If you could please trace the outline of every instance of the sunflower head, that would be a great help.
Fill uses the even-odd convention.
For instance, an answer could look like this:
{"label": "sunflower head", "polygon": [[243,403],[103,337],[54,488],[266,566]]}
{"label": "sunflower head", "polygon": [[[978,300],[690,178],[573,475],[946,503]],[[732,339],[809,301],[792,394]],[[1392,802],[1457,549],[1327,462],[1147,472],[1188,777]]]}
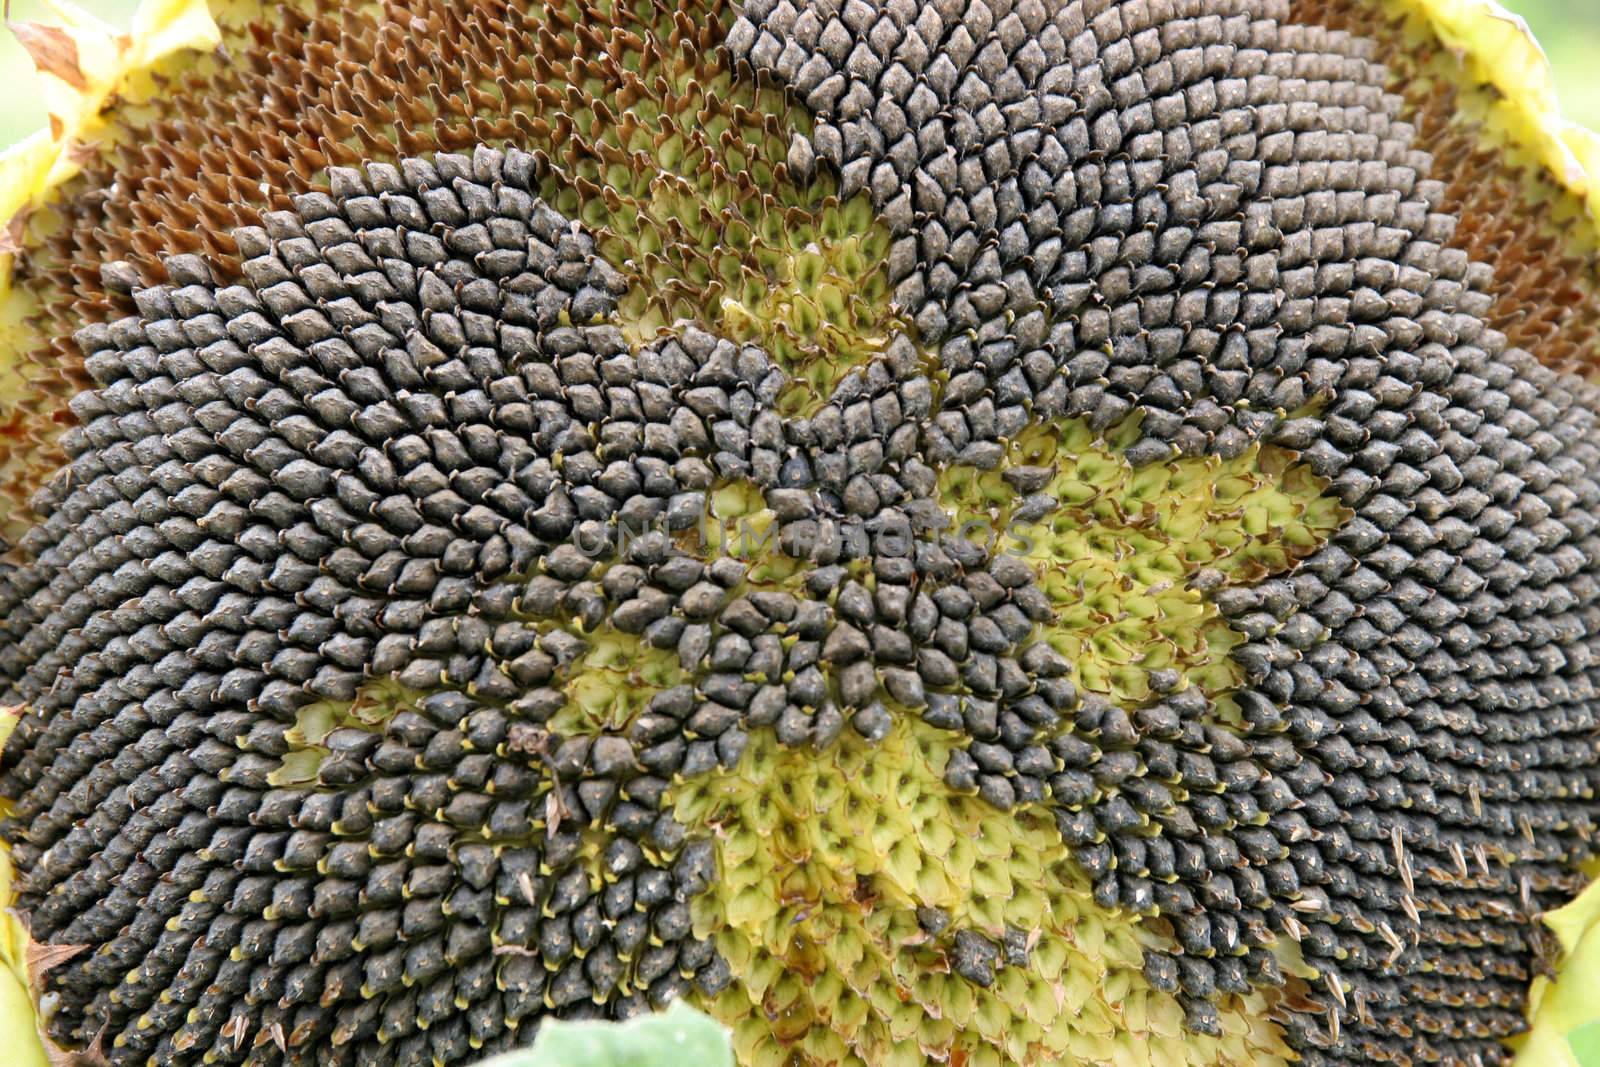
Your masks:
{"label": "sunflower head", "polygon": [[1537,1005],[1524,1055],[1547,1056],[1590,1016],[1536,973],[1553,947],[1585,965],[1583,873],[1593,829],[1600,481],[1594,261],[1600,142],[1556,114],[1547,66],[1521,26],[1488,0],[987,0],[969,5],[783,1],[206,5],[147,1],[125,35],[77,13],[18,29],[46,84],[51,126],[0,160],[0,706],[0,1007],[41,1035],[27,1055],[115,1063],[460,1063],[530,1042],[550,1020],[622,1019],[688,1001],[726,1024],[744,1065],[1501,1063]]}

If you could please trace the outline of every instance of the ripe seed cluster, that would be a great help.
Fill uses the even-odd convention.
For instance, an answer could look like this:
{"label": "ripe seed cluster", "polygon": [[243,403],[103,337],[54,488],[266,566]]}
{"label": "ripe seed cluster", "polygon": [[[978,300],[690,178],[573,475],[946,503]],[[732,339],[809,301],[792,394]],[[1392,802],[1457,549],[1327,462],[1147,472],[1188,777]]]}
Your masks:
{"label": "ripe seed cluster", "polygon": [[[48,517],[27,544],[39,562],[8,579],[6,672],[33,707],[9,782],[34,937],[97,946],[55,977],[54,1035],[72,1045],[101,1037],[113,1062],[272,1058],[454,1062],[516,1041],[518,1024],[548,1013],[624,1015],[727,980],[726,969],[690,931],[686,901],[714,875],[707,843],[690,844],[660,803],[675,763],[645,756],[666,778],[648,775],[617,731],[553,735],[543,728],[567,701],[558,687],[586,644],[549,621],[589,618],[607,591],[573,582],[590,564],[569,542],[631,508],[665,510],[673,490],[705,463],[598,465],[596,451],[620,451],[641,391],[678,416],[696,364],[678,345],[633,357],[614,326],[566,326],[580,304],[614,310],[615,274],[592,256],[592,242],[526,191],[531,156],[487,154],[333,174],[332,189],[239,234],[248,285],[216,287],[198,258],[169,259],[170,286],[133,292],[141,314],[79,335],[100,388],[78,396],[73,464],[36,505]],[[306,737],[306,710],[359,697],[370,674],[429,690],[362,728],[359,715]],[[407,225],[440,188],[477,211],[476,222],[440,238]],[[620,592],[625,566],[608,576],[612,622],[635,633],[655,600]],[[573,415],[597,389],[602,361],[610,364],[608,437],[598,441]],[[309,739],[326,753],[308,769],[286,759]],[[668,544],[660,534],[628,559],[659,564]],[[515,256],[496,256],[489,233],[514,228]],[[615,500],[605,490],[644,476],[652,485]],[[686,714],[681,686],[650,706]],[[508,582],[543,556],[542,576]],[[735,380],[729,363],[698,380]]]}
{"label": "ripe seed cluster", "polygon": [[[841,168],[844,193],[865,187],[907,253],[895,292],[954,381],[970,372],[965,433],[935,426],[928,458],[993,456],[1014,431],[999,416],[1027,364],[1028,309],[1042,302],[1062,375],[1031,397],[1034,415],[1060,411],[1105,427],[1137,405],[1147,435],[1125,453],[1136,463],[1178,454],[1236,455],[1254,438],[1297,449],[1354,517],[1295,573],[1228,594],[1218,607],[1253,639],[1233,651],[1249,677],[1240,731],[1223,729],[1193,689],[1101,721],[1133,746],[1163,745],[1203,730],[1215,757],[1244,765],[1186,804],[1154,803],[1176,840],[1220,848],[1188,887],[1182,874],[1163,891],[1184,953],[1149,960],[1152,981],[1182,983],[1238,944],[1289,934],[1323,980],[1314,994],[1327,1012],[1289,1015],[1289,1040],[1314,1062],[1499,1061],[1497,1038],[1516,1031],[1531,966],[1533,914],[1575,891],[1570,861],[1588,853],[1597,758],[1582,736],[1596,719],[1588,615],[1594,602],[1595,398],[1589,389],[1547,373],[1485,326],[1494,272],[1449,246],[1455,219],[1438,211],[1443,194],[1358,40],[1287,21],[1288,6],[1139,2],[1099,5],[844,5],[835,13],[766,0],[748,7],[728,35],[735,57],[781,77],[814,111],[819,155]],[[1084,864],[1108,870],[1136,821],[1097,809],[1110,825],[1066,814],[1061,829]],[[1261,810],[1227,810],[1244,782],[1265,786]],[[1209,1026],[1204,998],[1191,1001],[1191,1025]],[[1142,767],[1178,770],[1162,750]]]}
{"label": "ripe seed cluster", "polygon": [[1533,206],[1559,203],[1563,195],[1555,180],[1508,145],[1489,117],[1501,94],[1491,87],[1460,84],[1459,57],[1429,34],[1418,34],[1412,18],[1397,19],[1387,5],[1369,0],[1295,0],[1289,12],[1292,21],[1350,33],[1366,43],[1369,57],[1385,66],[1391,91],[1402,97],[1406,115],[1415,129],[1415,145],[1433,157],[1433,173],[1443,184],[1442,210],[1460,219],[1446,246],[1460,249],[1493,270],[1487,323],[1548,367],[1593,379],[1597,341],[1600,337],[1600,293],[1592,265],[1593,233],[1581,211],[1556,220],[1550,211]]}
{"label": "ripe seed cluster", "polygon": [[[663,9],[559,11],[529,33],[473,8],[460,35],[394,39],[290,14],[256,57],[318,35],[291,110],[334,139],[263,135],[305,165],[289,209],[174,231],[206,199],[163,200],[161,226],[114,229],[136,258],[89,281],[127,315],[77,333],[93,388],[76,395],[67,469],[40,496],[24,563],[0,570],[4,698],[27,703],[0,781],[35,938],[95,947],[51,972],[52,1033],[73,1046],[101,1038],[113,1062],[453,1062],[521,1039],[541,1015],[624,1014],[681,994],[727,1003],[755,973],[689,922],[723,869],[703,827],[677,821],[695,787],[783,751],[938,751],[946,790],[1027,823],[1045,815],[1100,906],[1147,916],[1143,979],[1214,1036],[1240,1003],[1276,1005],[1288,1042],[1307,1062],[1495,1061],[1520,1022],[1535,913],[1572,893],[1593,794],[1596,396],[1540,369],[1486,326],[1493,274],[1450,246],[1453,219],[1358,41],[1287,21],[1286,5],[1174,1],[797,5],[759,0],[692,26]],[[1020,495],[1046,493],[1056,474],[1008,465],[1008,447],[1033,427],[1067,439],[1136,426],[1116,447],[1128,468],[1292,448],[1351,517],[1291,571],[1230,588],[1190,576],[1233,632],[1242,683],[1224,699],[1152,662],[1141,691],[1093,692],[1046,638],[1061,609],[1034,565],[940,529],[952,508],[939,483],[954,467],[1009,473]],[[791,269],[848,331],[879,332],[811,384],[818,402],[795,407],[794,333],[738,325],[798,306],[742,299],[740,315],[671,323],[706,256],[681,254],[659,278],[607,256],[673,234],[669,214],[632,231],[588,161],[480,146],[606,121],[590,90],[487,97],[470,76],[506,53],[495,34],[538,39],[546,68],[573,49],[635,51],[641,34],[711,54],[680,86],[726,73],[800,100],[815,122],[786,145],[783,169],[825,184],[819,216],[782,218],[842,244]],[[980,990],[1017,988],[1035,959],[995,915],[949,920],[920,914],[925,962]],[[443,100],[344,91],[356,65],[324,62],[333,46],[412,58],[460,93]],[[696,542],[709,493],[773,524],[780,551],[750,561]],[[642,706],[597,722],[616,655],[674,654]],[[378,721],[306,733],[309,707],[360,702],[373,675],[414,690]],[[880,271],[895,303],[827,293]],[[869,1047],[806,1046],[822,1059],[874,1058]],[[816,1029],[773,1025],[780,1052]],[[353,153],[395,162],[326,169]],[[154,257],[194,240],[207,256]],[[941,740],[907,747],[909,722]],[[262,74],[219,75],[242,93]],[[736,180],[706,194],[752,197]]]}

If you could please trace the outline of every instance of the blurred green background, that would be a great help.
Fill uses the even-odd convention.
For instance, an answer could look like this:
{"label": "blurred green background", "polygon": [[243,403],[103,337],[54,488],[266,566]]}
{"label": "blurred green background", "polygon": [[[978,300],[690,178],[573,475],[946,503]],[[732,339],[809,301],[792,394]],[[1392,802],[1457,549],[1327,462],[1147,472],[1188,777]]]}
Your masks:
{"label": "blurred green background", "polygon": [[[1508,9],[1525,16],[1555,66],[1563,110],[1569,116],[1600,130],[1600,0],[1501,0]],[[45,116],[33,86],[27,58],[8,32],[0,30],[0,85],[6,90],[0,104],[0,148],[12,143],[44,125]],[[127,27],[138,0],[78,0],[78,5],[121,27]],[[45,7],[41,0],[15,0],[11,5],[12,20],[23,21],[39,18]]]}
{"label": "blurred green background", "polygon": [[1503,5],[1526,19],[1555,68],[1563,113],[1600,131],[1600,4],[1593,0],[1502,0]]}

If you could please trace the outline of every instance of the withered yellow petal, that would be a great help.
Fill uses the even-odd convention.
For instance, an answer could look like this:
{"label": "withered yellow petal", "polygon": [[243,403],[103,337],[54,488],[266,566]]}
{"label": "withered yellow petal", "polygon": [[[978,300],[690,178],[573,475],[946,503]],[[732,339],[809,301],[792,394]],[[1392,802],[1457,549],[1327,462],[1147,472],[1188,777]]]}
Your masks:
{"label": "withered yellow petal", "polygon": [[1563,951],[1554,982],[1542,976],[1534,979],[1529,998],[1530,1031],[1519,1041],[1515,1067],[1588,1067],[1579,1057],[1574,1033],[1585,1028],[1600,1026],[1600,1001],[1592,993],[1600,978],[1600,880],[1596,880],[1572,902],[1543,916],[1544,923],[1555,935]]}
{"label": "withered yellow petal", "polygon": [[[65,0],[48,0],[54,19],[37,29],[50,31],[50,39],[70,43],[68,54],[38,65],[39,87],[50,122],[48,127],[0,155],[0,232],[17,233],[16,221],[81,168],[81,145],[92,138],[102,124],[102,112],[127,80],[175,51],[215,47],[221,34],[205,0],[143,0],[135,14],[131,33],[125,34]],[[0,256],[0,296],[4,296],[10,275],[10,254]]]}
{"label": "withered yellow petal", "polygon": [[1566,189],[1583,204],[1600,233],[1600,135],[1561,115],[1552,65],[1523,18],[1508,11],[1496,0],[1389,0],[1396,10],[1421,16],[1437,37],[1458,55],[1466,74],[1479,83],[1493,86],[1501,96],[1491,107],[1491,119],[1515,146],[1545,168]]}

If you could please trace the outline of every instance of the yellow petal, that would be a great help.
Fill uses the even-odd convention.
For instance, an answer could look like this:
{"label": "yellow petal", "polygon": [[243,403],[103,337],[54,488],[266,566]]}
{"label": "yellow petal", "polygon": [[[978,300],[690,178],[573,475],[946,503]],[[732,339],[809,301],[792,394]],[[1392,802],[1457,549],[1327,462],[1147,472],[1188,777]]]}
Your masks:
{"label": "yellow petal", "polygon": [[36,201],[47,187],[46,181],[59,151],[49,130],[41,130],[0,154],[0,299],[9,291],[11,254],[20,248],[22,238],[21,227],[25,220],[23,209]]}
{"label": "yellow petal", "polygon": [[[53,16],[49,23],[32,23],[26,33],[36,63],[40,93],[50,118],[49,127],[0,155],[0,232],[20,244],[19,221],[51,191],[80,170],[82,145],[97,131],[103,109],[128,80],[170,54],[188,48],[212,48],[220,42],[220,32],[205,0],[143,0],[135,15],[131,34],[119,34],[116,29],[64,0],[48,0]],[[0,253],[0,297],[9,286],[11,255]]]}
{"label": "yellow petal", "polygon": [[33,1009],[26,986],[15,973],[7,968],[0,968],[0,1032],[7,1036],[6,1047],[7,1063],[15,1063],[19,1067],[49,1067],[49,1062],[42,1044],[36,1033],[33,1021]]}
{"label": "yellow petal", "polygon": [[1561,116],[1551,64],[1522,18],[1506,10],[1497,0],[1390,0],[1393,7],[1423,16],[1438,38],[1456,53],[1468,74],[1480,83],[1492,85],[1501,95],[1491,110],[1491,118],[1519,147],[1547,169],[1557,181],[1586,206],[1592,222],[1600,229],[1600,135]]}
{"label": "yellow petal", "polygon": [[185,49],[207,49],[215,47],[221,41],[218,27],[205,0],[144,0],[135,13],[133,23],[132,63],[139,68],[146,67],[167,55]]}
{"label": "yellow petal", "polygon": [[[13,896],[13,872],[8,848],[0,843],[0,1035],[5,1035],[6,1063],[16,1062],[19,1067],[48,1067],[48,1058],[37,1030],[33,1002],[28,983],[28,933],[11,907]],[[0,745],[16,718],[0,708]]]}
{"label": "yellow petal", "polygon": [[[35,64],[40,95],[49,120],[47,131],[56,149],[56,163],[97,116],[102,106],[120,81],[125,69],[124,54],[128,49],[128,38],[119,38],[115,28],[65,0],[45,0],[51,15],[50,21],[29,23],[16,27]],[[78,170],[76,164],[49,184],[65,180]]]}
{"label": "yellow petal", "polygon": [[82,90],[88,88],[75,41],[69,33],[57,26],[32,22],[21,22],[10,25],[12,32],[41,72],[48,73]]}
{"label": "yellow petal", "polygon": [[1564,952],[1569,958],[1576,954],[1583,939],[1600,921],[1600,880],[1592,882],[1580,895],[1564,906],[1543,916],[1543,923],[1556,934]]}
{"label": "yellow petal", "polygon": [[1529,996],[1530,1031],[1518,1041],[1515,1067],[1588,1067],[1576,1054],[1576,1047],[1585,1040],[1574,1036],[1576,1032],[1600,1026],[1600,999],[1592,994],[1600,980],[1600,880],[1596,880],[1569,904],[1543,916],[1544,924],[1554,932],[1563,950],[1555,982],[1541,976],[1533,981]]}

